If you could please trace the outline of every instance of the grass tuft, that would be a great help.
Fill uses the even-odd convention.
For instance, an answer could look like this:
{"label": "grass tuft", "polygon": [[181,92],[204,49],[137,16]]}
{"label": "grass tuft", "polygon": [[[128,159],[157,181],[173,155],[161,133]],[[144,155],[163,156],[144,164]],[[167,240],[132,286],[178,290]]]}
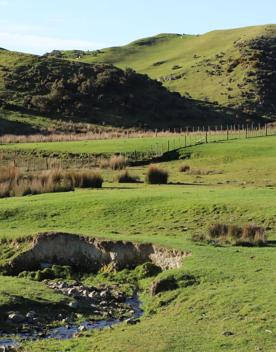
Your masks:
{"label": "grass tuft", "polygon": [[128,171],[126,170],[122,171],[118,176],[118,182],[121,183],[136,183],[140,182],[140,180],[138,176],[134,176],[130,175]]}
{"label": "grass tuft", "polygon": [[167,184],[169,175],[167,171],[159,168],[158,166],[154,165],[150,165],[147,171],[146,180],[147,183],[150,184]]}
{"label": "grass tuft", "polygon": [[110,159],[109,161],[109,165],[112,170],[122,170],[126,168],[127,164],[127,158],[122,155],[113,155]]}

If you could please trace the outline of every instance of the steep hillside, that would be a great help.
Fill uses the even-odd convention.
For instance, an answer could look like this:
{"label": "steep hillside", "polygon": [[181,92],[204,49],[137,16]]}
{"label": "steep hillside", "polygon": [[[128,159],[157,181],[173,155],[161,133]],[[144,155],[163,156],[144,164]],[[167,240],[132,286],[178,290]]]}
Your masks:
{"label": "steep hillside", "polygon": [[[1,50],[0,55],[1,68],[0,81],[0,104],[2,108],[1,117],[5,118],[7,110],[23,113],[22,118],[27,114],[34,116],[47,117],[49,121],[53,119],[60,119],[64,121],[82,122],[103,125],[109,125],[118,127],[173,128],[188,126],[214,124],[236,120],[234,115],[227,115],[206,104],[201,104],[190,99],[181,97],[179,93],[168,91],[160,82],[151,79],[146,75],[138,74],[131,69],[123,70],[109,64],[89,64],[54,58],[40,57],[9,52]],[[16,124],[9,118],[9,130]],[[21,123],[25,120],[20,121],[16,120]]]}
{"label": "steep hillside", "polygon": [[130,67],[142,73],[147,73],[151,77],[158,80],[171,90],[201,101],[207,101],[224,106],[259,115],[276,117],[275,99],[276,95],[276,25],[269,25],[228,30],[215,31],[202,35],[163,34],[153,37],[139,40],[122,47],[109,48],[92,52],[72,51],[63,52],[57,51],[50,54],[68,59],[90,63],[97,62],[111,63],[122,68]]}

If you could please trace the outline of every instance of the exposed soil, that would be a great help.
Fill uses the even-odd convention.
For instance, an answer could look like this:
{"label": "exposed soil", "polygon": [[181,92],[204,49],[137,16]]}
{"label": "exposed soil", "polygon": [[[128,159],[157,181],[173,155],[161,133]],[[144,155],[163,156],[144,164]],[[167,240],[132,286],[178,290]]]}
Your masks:
{"label": "exposed soil", "polygon": [[7,266],[8,272],[14,275],[26,270],[27,271],[36,270],[40,268],[42,263],[65,265],[69,265],[79,271],[90,272],[94,273],[106,265],[112,265],[114,269],[121,270],[125,268],[133,268],[146,262],[150,262],[158,266],[163,270],[167,270],[181,267],[184,257],[192,255],[190,253],[158,246],[151,244],[141,244],[130,242],[104,240],[76,235],[63,233],[43,233],[34,238],[31,248],[21,253],[9,262]]}

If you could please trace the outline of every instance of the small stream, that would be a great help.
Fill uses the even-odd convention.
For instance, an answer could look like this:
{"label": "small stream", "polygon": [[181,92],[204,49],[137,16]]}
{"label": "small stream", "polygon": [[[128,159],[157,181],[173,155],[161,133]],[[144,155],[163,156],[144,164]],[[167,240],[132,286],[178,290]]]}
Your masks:
{"label": "small stream", "polygon": [[[27,341],[33,341],[52,338],[60,340],[73,338],[82,331],[97,329],[101,329],[122,323],[123,321],[119,319],[109,319],[107,320],[101,320],[92,322],[86,321],[78,325],[71,324],[70,325],[49,329],[46,334],[42,337],[39,333],[27,334],[22,333],[15,336],[15,335],[9,336],[11,335],[0,334],[0,351],[9,351],[10,348],[16,348],[20,347],[20,342]],[[141,307],[141,303],[138,296],[136,295],[128,299],[124,302],[131,308],[133,309],[134,313],[129,321],[135,323],[135,320],[140,318],[143,314]]]}

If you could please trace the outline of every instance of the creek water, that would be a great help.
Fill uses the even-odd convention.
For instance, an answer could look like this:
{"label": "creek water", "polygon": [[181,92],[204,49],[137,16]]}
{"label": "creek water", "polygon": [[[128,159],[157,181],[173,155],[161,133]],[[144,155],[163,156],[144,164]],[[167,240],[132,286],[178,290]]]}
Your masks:
{"label": "creek water", "polygon": [[[7,351],[11,348],[16,348],[20,346],[20,342],[26,341],[27,340],[32,341],[52,338],[61,340],[64,339],[69,339],[75,336],[83,330],[103,329],[123,322],[119,319],[109,319],[107,320],[101,320],[92,322],[90,321],[85,321],[79,325],[75,324],[49,329],[42,337],[40,333],[35,332],[26,334],[22,333],[17,335],[9,335],[0,333],[0,351]],[[143,311],[141,308],[141,303],[138,296],[136,295],[126,300],[126,304],[133,309],[134,312],[132,316],[131,321],[139,318],[143,315]]]}

